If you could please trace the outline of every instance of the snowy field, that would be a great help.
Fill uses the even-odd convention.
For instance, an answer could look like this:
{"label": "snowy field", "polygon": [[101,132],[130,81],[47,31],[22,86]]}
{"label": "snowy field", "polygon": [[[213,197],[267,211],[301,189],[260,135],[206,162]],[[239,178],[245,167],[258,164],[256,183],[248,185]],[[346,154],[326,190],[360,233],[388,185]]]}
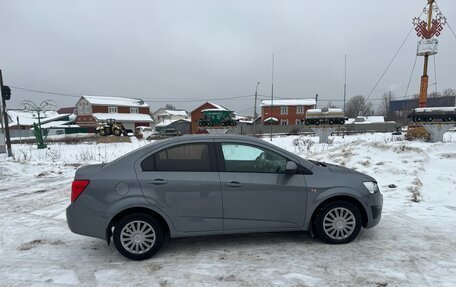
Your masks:
{"label": "snowy field", "polygon": [[345,245],[326,245],[301,232],[219,236],[173,239],[167,242],[153,258],[140,262],[129,261],[120,255],[113,246],[107,246],[104,241],[70,233],[66,223],[65,210],[70,200],[70,186],[75,170],[82,165],[113,160],[121,155],[147,143],[135,140],[131,143],[105,144],[50,144],[48,150],[37,150],[33,145],[13,145],[15,161],[0,155],[0,286],[133,286],[137,285],[158,286],[456,286],[456,133],[446,133],[444,143],[409,142],[390,134],[372,134],[330,138],[332,144],[318,144],[318,138],[294,136],[273,138],[274,144],[307,158],[343,165],[371,175],[377,179],[384,198],[384,212],[380,224],[373,229],[363,230],[357,240]]}

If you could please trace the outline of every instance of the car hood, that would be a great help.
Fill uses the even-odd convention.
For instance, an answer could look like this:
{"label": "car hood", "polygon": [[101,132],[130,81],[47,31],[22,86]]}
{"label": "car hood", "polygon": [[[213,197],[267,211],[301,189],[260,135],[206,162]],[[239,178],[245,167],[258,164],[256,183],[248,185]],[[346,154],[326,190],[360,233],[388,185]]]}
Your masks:
{"label": "car hood", "polygon": [[360,178],[364,181],[372,181],[376,182],[376,180],[372,177],[368,175],[354,170],[349,168],[333,164],[322,162],[320,162],[316,163],[322,167],[326,168],[332,173],[336,174],[340,174],[356,176]]}

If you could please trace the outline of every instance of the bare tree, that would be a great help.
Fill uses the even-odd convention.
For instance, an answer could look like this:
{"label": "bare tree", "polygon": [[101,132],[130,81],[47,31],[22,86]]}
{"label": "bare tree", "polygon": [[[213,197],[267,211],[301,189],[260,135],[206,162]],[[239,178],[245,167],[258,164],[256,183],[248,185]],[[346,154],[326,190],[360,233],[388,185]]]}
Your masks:
{"label": "bare tree", "polygon": [[447,96],[456,96],[456,90],[449,88],[447,89],[446,89],[442,92],[442,96],[446,97]]}
{"label": "bare tree", "polygon": [[434,98],[441,97],[441,93],[439,92],[434,91],[428,94],[430,95],[427,97],[431,98]]}
{"label": "bare tree", "polygon": [[394,94],[390,92],[385,92],[382,96],[380,106],[378,113],[378,114],[383,116],[386,118],[388,118],[390,114],[390,109],[389,111],[390,103],[391,99],[394,98]]}
{"label": "bare tree", "polygon": [[170,110],[176,110],[175,106],[171,104],[167,103],[165,107],[165,109]]}
{"label": "bare tree", "polygon": [[333,108],[339,108],[339,107],[333,104],[332,101],[329,101],[327,105],[327,107],[328,109]]}
{"label": "bare tree", "polygon": [[352,118],[356,117],[360,115],[368,115],[372,113],[373,111],[372,107],[372,103],[367,101],[365,97],[361,95],[359,95],[352,97],[348,102],[346,108],[346,116]]}

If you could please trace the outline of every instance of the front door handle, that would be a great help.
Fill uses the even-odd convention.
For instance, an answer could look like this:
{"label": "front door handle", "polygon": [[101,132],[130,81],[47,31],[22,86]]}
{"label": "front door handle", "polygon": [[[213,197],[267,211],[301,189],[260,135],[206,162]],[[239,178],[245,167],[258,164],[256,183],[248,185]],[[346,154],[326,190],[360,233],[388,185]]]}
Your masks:
{"label": "front door handle", "polygon": [[231,187],[240,187],[243,185],[239,182],[235,181],[230,181],[232,182],[226,182],[225,185]]}
{"label": "front door handle", "polygon": [[154,180],[149,182],[149,184],[160,185],[167,184],[168,182],[168,181],[161,179],[156,179]]}

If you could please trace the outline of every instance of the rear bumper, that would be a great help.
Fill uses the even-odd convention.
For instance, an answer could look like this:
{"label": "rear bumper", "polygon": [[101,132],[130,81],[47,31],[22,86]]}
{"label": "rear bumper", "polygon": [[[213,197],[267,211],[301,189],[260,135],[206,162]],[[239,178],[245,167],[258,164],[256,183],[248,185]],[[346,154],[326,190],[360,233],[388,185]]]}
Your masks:
{"label": "rear bumper", "polygon": [[78,234],[102,239],[106,241],[106,228],[108,224],[108,219],[95,212],[84,204],[80,197],[75,202],[71,203],[66,210],[67,223],[70,230],[74,233]]}

